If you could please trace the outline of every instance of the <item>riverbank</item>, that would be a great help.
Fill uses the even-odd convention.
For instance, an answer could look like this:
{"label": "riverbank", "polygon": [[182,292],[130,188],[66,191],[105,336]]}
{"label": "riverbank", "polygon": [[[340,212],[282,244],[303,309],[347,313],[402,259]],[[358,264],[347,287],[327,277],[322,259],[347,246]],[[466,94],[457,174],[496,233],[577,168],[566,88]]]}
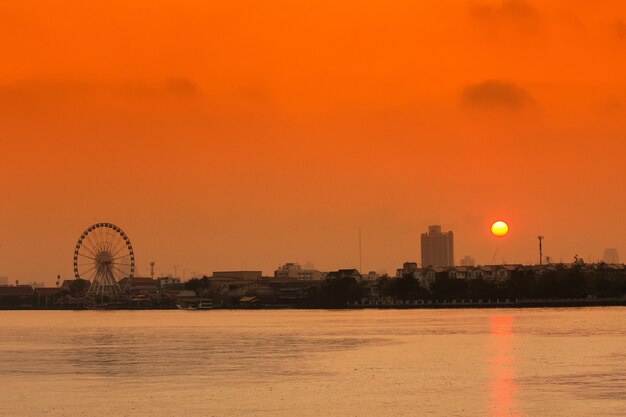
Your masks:
{"label": "riverbank", "polygon": [[549,299],[527,300],[458,300],[435,302],[431,300],[413,300],[385,302],[371,304],[367,303],[354,303],[349,305],[349,308],[356,309],[448,309],[473,309],[496,308],[536,308],[581,307],[626,306],[626,298],[606,298],[604,299]]}
{"label": "riverbank", "polygon": [[[392,300],[373,302],[357,302],[349,303],[344,307],[334,308],[331,310],[344,309],[356,310],[367,309],[483,309],[506,308],[560,308],[583,307],[603,307],[626,306],[626,298],[604,298],[600,299],[556,299],[514,300],[509,299],[501,300]],[[132,306],[119,304],[117,305],[108,305],[72,306],[68,305],[58,306],[24,306],[18,307],[0,306],[0,310],[50,310],[54,311],[65,310],[169,310],[177,310],[171,306]],[[325,307],[289,305],[260,305],[253,306],[231,305],[217,305],[213,308],[207,310],[329,310]]]}

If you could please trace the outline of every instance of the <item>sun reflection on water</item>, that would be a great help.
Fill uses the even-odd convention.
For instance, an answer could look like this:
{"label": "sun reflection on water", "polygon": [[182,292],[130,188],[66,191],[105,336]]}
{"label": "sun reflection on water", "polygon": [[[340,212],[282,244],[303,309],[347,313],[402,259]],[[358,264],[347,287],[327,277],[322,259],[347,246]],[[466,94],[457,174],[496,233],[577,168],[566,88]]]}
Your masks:
{"label": "sun reflection on water", "polygon": [[499,417],[519,417],[520,415],[516,410],[516,398],[518,386],[515,380],[515,359],[513,349],[514,340],[513,323],[513,317],[509,316],[495,316],[490,318],[489,344],[490,350],[489,362],[490,370],[490,385],[489,390],[491,415]]}

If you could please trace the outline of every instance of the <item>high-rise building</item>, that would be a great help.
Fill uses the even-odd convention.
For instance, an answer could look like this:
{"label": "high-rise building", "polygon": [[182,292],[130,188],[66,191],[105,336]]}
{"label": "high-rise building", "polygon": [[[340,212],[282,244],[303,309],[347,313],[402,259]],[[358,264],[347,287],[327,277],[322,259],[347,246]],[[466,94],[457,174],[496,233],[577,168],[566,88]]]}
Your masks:
{"label": "high-rise building", "polygon": [[460,264],[462,266],[475,266],[475,260],[473,257],[469,256],[466,255],[461,261]]}
{"label": "high-rise building", "polygon": [[454,266],[454,250],[453,233],[452,231],[444,232],[441,231],[441,226],[437,225],[431,225],[428,229],[428,233],[423,233],[421,236],[421,255],[422,267],[430,267],[428,266],[439,267]]}
{"label": "high-rise building", "polygon": [[4,276],[0,276],[0,286],[7,286],[8,284],[8,277]]}
{"label": "high-rise building", "polygon": [[604,250],[603,258],[603,262],[611,264],[616,264],[620,262],[619,259],[619,254],[616,248],[608,248]]}

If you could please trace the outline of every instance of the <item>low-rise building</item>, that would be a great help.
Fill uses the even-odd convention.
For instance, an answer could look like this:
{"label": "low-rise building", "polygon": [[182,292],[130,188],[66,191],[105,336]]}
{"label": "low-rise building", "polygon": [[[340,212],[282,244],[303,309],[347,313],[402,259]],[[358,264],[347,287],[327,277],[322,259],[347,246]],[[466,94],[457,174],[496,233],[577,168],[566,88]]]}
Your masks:
{"label": "low-rise building", "polygon": [[75,297],[82,297],[86,295],[91,285],[91,281],[78,278],[78,279],[65,279],[61,285],[61,288],[65,288],[69,294]]}
{"label": "low-rise building", "polygon": [[146,277],[135,277],[131,278],[124,278],[119,281],[119,285],[122,290],[128,288],[130,279],[130,284],[131,292],[134,294],[143,293],[141,294],[157,293],[160,289],[160,285],[158,281],[154,279]]}
{"label": "low-rise building", "polygon": [[396,277],[402,277],[403,275],[407,275],[412,274],[415,276],[419,268],[418,269],[418,264],[415,262],[405,262],[402,268],[396,270]]}
{"label": "low-rise building", "polygon": [[238,280],[258,280],[262,278],[262,271],[218,271],[213,273],[212,278],[224,278]]}
{"label": "low-rise building", "polygon": [[254,299],[258,304],[269,305],[294,306],[299,305],[306,300],[317,287],[319,282],[306,281],[290,279],[282,280],[270,279],[255,281],[240,285],[234,285],[228,292],[228,296],[232,304],[245,304],[244,299]]}
{"label": "low-rise building", "polygon": [[370,271],[366,274],[363,274],[362,276],[362,280],[369,281],[375,281],[379,279],[381,275],[374,271]]}
{"label": "low-rise building", "polygon": [[164,276],[156,278],[161,288],[172,285],[180,284],[181,282],[180,278],[171,276]]}
{"label": "low-rise building", "polygon": [[15,286],[0,286],[0,306],[15,308],[25,308],[32,307],[34,301],[34,289],[29,285],[17,285]]}
{"label": "low-rise building", "polygon": [[318,281],[324,279],[324,273],[320,271],[313,269],[303,269],[300,264],[296,263],[287,263],[277,268],[274,272],[274,277],[277,279],[289,279],[309,281]]}
{"label": "low-rise building", "polygon": [[326,278],[328,280],[332,279],[345,278],[353,278],[358,281],[362,281],[362,277],[357,269],[340,269],[340,270],[329,272],[327,273]]}
{"label": "low-rise building", "polygon": [[38,287],[34,289],[34,293],[37,306],[51,306],[59,304],[62,300],[64,296],[68,294],[68,290],[66,288],[58,287]]}

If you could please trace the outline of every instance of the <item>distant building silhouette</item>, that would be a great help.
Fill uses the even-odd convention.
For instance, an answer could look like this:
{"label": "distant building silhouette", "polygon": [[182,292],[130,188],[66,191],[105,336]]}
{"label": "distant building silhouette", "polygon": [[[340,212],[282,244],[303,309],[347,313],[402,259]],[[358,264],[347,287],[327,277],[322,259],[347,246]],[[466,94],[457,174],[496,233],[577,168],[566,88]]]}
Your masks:
{"label": "distant building silhouette", "polygon": [[603,258],[603,262],[611,264],[616,264],[620,262],[619,259],[619,254],[616,248],[608,248],[604,250]]}
{"label": "distant building silhouette", "polygon": [[460,262],[460,265],[463,266],[475,266],[476,263],[474,258],[466,255]]}
{"label": "distant building silhouette", "polygon": [[0,276],[0,286],[7,286],[8,284],[8,277],[4,276]]}
{"label": "distant building silhouette", "polygon": [[406,274],[408,275],[411,274],[415,274],[418,270],[418,264],[415,262],[405,262],[402,268],[396,270],[396,277],[399,278]]}
{"label": "distant building silhouette", "polygon": [[[289,279],[311,281],[316,281],[321,280],[326,276],[323,272],[316,270],[312,268],[307,268],[303,269],[300,264],[296,263],[286,263],[274,271],[274,277],[277,279]],[[307,265],[312,266],[310,263]]]}
{"label": "distant building silhouette", "polygon": [[379,279],[381,275],[375,271],[370,271],[366,274],[363,274],[361,278],[367,281],[375,281]]}
{"label": "distant building silhouette", "polygon": [[159,277],[156,279],[158,282],[160,287],[162,288],[168,285],[171,285],[180,284],[181,282],[180,278],[176,278],[172,276],[161,276],[163,277]]}
{"label": "distant building silhouette", "polygon": [[421,236],[421,255],[422,267],[426,267],[430,266],[435,267],[441,267],[454,266],[454,250],[453,233],[452,231],[444,232],[441,231],[441,226],[437,225],[431,225],[428,229],[428,233],[423,233]]}
{"label": "distant building silhouette", "polygon": [[325,279],[338,279],[353,278],[358,281],[362,281],[362,276],[357,269],[339,269],[341,270],[328,272]]}
{"label": "distant building silhouette", "polygon": [[262,271],[217,271],[212,273],[212,278],[223,278],[235,280],[260,280],[262,277]]}

